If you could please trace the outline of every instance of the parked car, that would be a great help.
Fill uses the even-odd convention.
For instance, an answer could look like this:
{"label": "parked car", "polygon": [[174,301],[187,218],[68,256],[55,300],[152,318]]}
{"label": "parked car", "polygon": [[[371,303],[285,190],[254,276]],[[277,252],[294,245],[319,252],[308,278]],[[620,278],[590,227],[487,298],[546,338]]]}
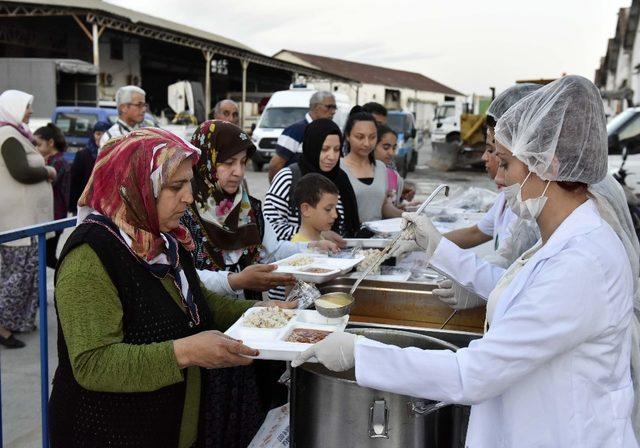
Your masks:
{"label": "parked car", "polygon": [[[257,149],[252,159],[252,163],[255,171],[261,171],[264,165],[268,163],[274,154],[278,138],[285,128],[304,118],[309,109],[309,101],[311,96],[318,91],[311,86],[307,87],[293,87],[288,90],[275,92],[270,98],[252,133],[252,140]],[[337,110],[333,120],[343,129],[351,106],[346,95],[338,93],[334,93],[336,101]]]}
{"label": "parked car", "polygon": [[[61,129],[65,136],[68,145],[68,149],[65,153],[65,158],[72,161],[77,151],[85,147],[87,143],[94,125],[98,121],[105,121],[113,124],[117,121],[118,113],[116,108],[92,107],[68,107],[56,107],[53,112],[51,118],[51,122]],[[150,126],[159,127],[157,120],[148,112],[145,116],[145,126]]]}
{"label": "parked car", "polygon": [[626,173],[626,185],[636,194],[640,193],[640,106],[627,109],[612,119],[607,126],[609,157],[609,170],[612,172],[618,172],[623,162],[622,153],[622,148],[626,146],[626,161],[624,165]]}
{"label": "parked car", "polygon": [[407,173],[414,170],[417,163],[416,130],[413,114],[409,112],[399,111],[389,111],[387,117],[387,125],[391,128],[398,134],[398,147],[395,158],[396,168],[402,177],[406,177]]}

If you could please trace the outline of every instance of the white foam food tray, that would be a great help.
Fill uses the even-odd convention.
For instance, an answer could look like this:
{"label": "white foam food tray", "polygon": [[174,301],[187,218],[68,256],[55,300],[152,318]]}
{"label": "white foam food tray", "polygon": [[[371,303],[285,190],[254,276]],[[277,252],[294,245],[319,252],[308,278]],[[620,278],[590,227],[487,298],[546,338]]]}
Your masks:
{"label": "white foam food tray", "polygon": [[[299,253],[278,261],[275,263],[278,267],[275,272],[289,273],[299,280],[311,283],[322,283],[349,272],[363,260],[365,256],[359,256],[352,258],[334,258],[323,254],[309,253]],[[327,270],[324,272],[313,272],[313,269],[318,269]],[[307,261],[303,264],[299,264],[295,261]]]}
{"label": "white foam food tray", "polygon": [[[343,331],[346,327],[349,317],[348,315],[341,318],[328,318],[321,316],[316,310],[285,310],[293,315],[287,324],[280,328],[258,328],[246,326],[244,320],[252,313],[258,312],[265,308],[255,307],[246,311],[241,318],[228,329],[225,334],[236,339],[242,340],[244,345],[259,350],[259,354],[256,359],[292,361],[300,354],[313,345],[312,344],[288,342],[286,340],[294,329],[299,328],[320,330],[332,332],[337,331]],[[314,357],[310,362],[317,362]]]}
{"label": "white foam food tray", "polygon": [[348,238],[345,239],[347,247],[359,247],[366,248],[383,248],[387,246],[391,241],[391,239],[381,238]]}
{"label": "white foam food tray", "polygon": [[363,223],[364,226],[373,232],[380,234],[397,234],[403,230],[403,218],[392,218],[390,219],[386,219],[374,221],[371,221]]}
{"label": "white foam food tray", "polygon": [[[389,273],[384,272],[380,274],[370,274],[365,278],[368,280],[380,281],[393,282],[404,282],[408,281],[411,276],[411,272],[407,270],[402,270],[398,269],[393,271]],[[353,272],[347,277],[356,279],[361,276],[362,272]]]}
{"label": "white foam food tray", "polygon": [[[447,232],[455,229],[473,226],[482,219],[483,214],[479,213],[465,213],[463,214],[453,214],[450,216],[455,217],[455,221],[451,222],[443,222],[438,220],[438,215],[432,216],[431,218],[434,225],[440,232]],[[403,230],[402,223],[402,218],[393,218],[376,221],[365,222],[363,225],[370,230],[377,234],[392,235],[396,235]]]}

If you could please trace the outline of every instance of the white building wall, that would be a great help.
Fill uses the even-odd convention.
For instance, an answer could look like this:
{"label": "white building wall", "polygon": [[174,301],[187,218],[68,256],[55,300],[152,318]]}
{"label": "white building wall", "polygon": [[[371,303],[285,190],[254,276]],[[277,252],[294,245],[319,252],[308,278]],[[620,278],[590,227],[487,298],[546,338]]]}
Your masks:
{"label": "white building wall", "polygon": [[640,104],[640,73],[634,68],[640,64],[640,27],[638,27],[634,39],[634,41],[631,52],[630,71],[630,87],[633,89],[634,93],[633,101],[635,105]]}
{"label": "white building wall", "polygon": [[621,48],[618,54],[618,58],[616,66],[615,81],[615,88],[619,89],[629,82],[630,64],[631,52],[625,50]]}
{"label": "white building wall", "polygon": [[111,50],[111,37],[107,35],[102,38],[99,46],[100,56],[100,72],[106,74],[110,74],[112,78],[111,85],[100,85],[100,100],[115,100],[115,93],[119,87],[129,84],[133,77],[137,77],[139,86],[142,81],[141,79],[140,56],[140,50],[139,43],[136,39],[131,40],[125,39],[123,43],[123,60],[114,60],[110,58]]}
{"label": "white building wall", "polygon": [[[428,129],[433,119],[435,108],[438,104],[442,104],[445,100],[445,96],[452,96],[436,92],[423,91],[410,89],[371,84],[363,84],[358,87],[352,84],[316,79],[309,79],[308,83],[313,85],[316,89],[342,93],[348,96],[352,105],[359,104],[361,105],[372,101],[384,104],[385,100],[385,93],[386,89],[396,90],[400,91],[401,110],[413,112],[416,118],[416,124],[419,129]],[[456,99],[464,100],[465,96],[459,95]]]}

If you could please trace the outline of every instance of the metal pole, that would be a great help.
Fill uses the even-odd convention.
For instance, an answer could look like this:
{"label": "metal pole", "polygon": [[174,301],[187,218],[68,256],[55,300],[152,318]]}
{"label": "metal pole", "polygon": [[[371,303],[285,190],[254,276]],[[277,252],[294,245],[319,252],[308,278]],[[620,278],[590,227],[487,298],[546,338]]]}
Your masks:
{"label": "metal pole", "polygon": [[46,233],[40,233],[38,236],[38,246],[39,268],[38,276],[39,312],[40,361],[41,379],[41,409],[42,431],[42,447],[45,448],[49,447],[48,438],[48,400],[49,396],[48,387],[49,380],[48,365],[48,333],[47,310],[47,293],[46,270]]}
{"label": "metal pole", "polygon": [[98,106],[100,97],[100,72],[99,49],[99,34],[98,25],[95,21],[92,25],[92,35],[93,57],[93,63],[96,68],[97,73],[96,76],[96,106]]}
{"label": "metal pole", "polygon": [[210,51],[204,51],[204,55],[206,63],[205,74],[205,116],[207,120],[211,110],[211,61],[214,54]]}
{"label": "metal pole", "polygon": [[242,73],[242,95],[240,109],[240,125],[241,129],[244,129],[244,113],[246,98],[247,69],[249,64],[249,61],[245,59],[241,59]]}

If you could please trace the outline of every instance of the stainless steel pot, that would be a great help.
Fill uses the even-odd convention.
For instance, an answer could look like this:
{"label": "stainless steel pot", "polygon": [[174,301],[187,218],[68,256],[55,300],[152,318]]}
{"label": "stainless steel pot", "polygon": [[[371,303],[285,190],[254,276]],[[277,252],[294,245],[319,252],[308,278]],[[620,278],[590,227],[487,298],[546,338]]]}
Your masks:
{"label": "stainless steel pot", "polygon": [[[468,407],[453,406],[358,386],[355,381],[355,370],[339,373],[331,372],[319,364],[308,363],[294,370],[291,392],[291,443],[294,448],[359,448],[382,447],[386,448],[437,447],[463,447],[468,417]],[[431,337],[409,332],[375,328],[362,328],[346,330],[378,341],[404,347],[414,346],[424,349],[458,349],[454,345]]]}

